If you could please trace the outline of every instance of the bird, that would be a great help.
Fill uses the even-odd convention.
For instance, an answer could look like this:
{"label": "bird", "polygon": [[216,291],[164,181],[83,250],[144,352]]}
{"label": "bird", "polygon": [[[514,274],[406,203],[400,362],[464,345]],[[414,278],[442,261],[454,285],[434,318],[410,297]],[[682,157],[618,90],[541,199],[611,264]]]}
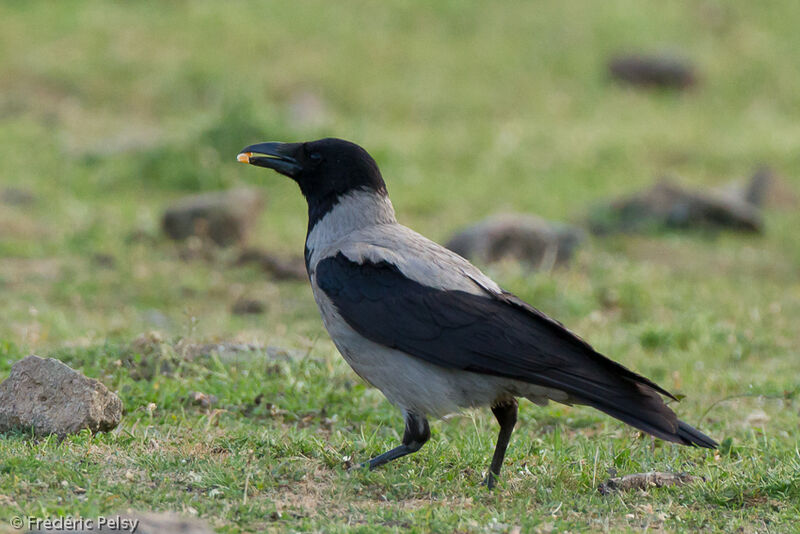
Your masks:
{"label": "bird", "polygon": [[472,408],[489,407],[499,423],[498,439],[484,483],[490,488],[496,485],[518,414],[518,397],[542,406],[551,401],[572,405],[588,405],[658,438],[683,445],[716,448],[716,441],[679,419],[661,397],[679,400],[654,382],[603,355],[563,325],[503,288],[464,258],[398,223],[378,164],[363,147],[344,139],[329,138],[299,143],[264,142],[247,146],[236,157],[241,162],[276,171],[296,182],[308,205],[308,222],[304,254],[307,273],[323,323],[338,351],[357,375],[381,391],[388,401],[402,411],[405,425],[401,444],[361,465],[370,470],[419,450],[431,437],[429,418],[440,418]]}

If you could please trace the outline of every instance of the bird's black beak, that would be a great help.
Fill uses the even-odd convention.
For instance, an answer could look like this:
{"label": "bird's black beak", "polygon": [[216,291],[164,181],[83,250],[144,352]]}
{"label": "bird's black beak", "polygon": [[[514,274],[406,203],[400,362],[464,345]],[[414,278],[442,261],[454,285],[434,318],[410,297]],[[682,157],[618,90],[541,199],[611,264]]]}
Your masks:
{"label": "bird's black beak", "polygon": [[254,165],[273,169],[280,173],[292,178],[296,177],[302,169],[302,167],[295,156],[300,144],[296,143],[287,143],[270,142],[251,145],[243,149],[237,156],[238,162],[248,163]]}

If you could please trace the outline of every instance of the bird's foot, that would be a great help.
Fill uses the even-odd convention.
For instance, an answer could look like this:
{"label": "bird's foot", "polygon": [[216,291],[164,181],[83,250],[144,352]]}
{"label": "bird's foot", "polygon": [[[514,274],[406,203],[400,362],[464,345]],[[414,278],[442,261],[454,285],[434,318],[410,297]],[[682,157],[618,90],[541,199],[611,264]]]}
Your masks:
{"label": "bird's foot", "polygon": [[497,479],[497,477],[491,472],[489,472],[485,478],[482,483],[482,485],[486,486],[489,490],[491,490],[495,487]]}
{"label": "bird's foot", "polygon": [[352,463],[350,464],[345,466],[345,467],[348,472],[352,472],[360,470],[368,469],[372,470],[369,462],[363,462],[361,463]]}

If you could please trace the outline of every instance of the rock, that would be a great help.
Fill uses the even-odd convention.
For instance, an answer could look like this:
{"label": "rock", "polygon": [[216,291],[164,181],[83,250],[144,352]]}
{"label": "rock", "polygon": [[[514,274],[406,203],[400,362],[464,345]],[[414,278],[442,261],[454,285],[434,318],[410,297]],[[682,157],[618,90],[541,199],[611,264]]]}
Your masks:
{"label": "rock", "polygon": [[207,357],[216,354],[224,359],[245,353],[251,353],[255,352],[260,355],[264,353],[268,350],[267,346],[251,343],[224,342],[210,343],[195,343],[185,340],[180,340],[174,347],[175,351],[183,355],[184,359],[191,360],[200,357]]}
{"label": "rock", "polygon": [[140,335],[124,350],[119,364],[134,371],[138,368],[160,366],[153,369],[144,378],[152,378],[156,373],[169,374],[184,361],[189,361],[214,356],[225,362],[244,361],[255,358],[286,361],[303,359],[308,356],[308,350],[290,349],[277,346],[235,341],[195,342],[188,339],[181,339],[174,343],[166,342],[159,332],[148,332]]}
{"label": "rock", "polygon": [[667,486],[682,485],[696,481],[698,477],[684,473],[656,472],[657,471],[633,474],[620,477],[615,477],[609,479],[598,486],[598,491],[602,494],[606,495],[616,491],[623,491],[640,490],[645,491],[653,487],[662,487]]}
{"label": "rock", "polygon": [[175,347],[176,351],[183,355],[185,359],[191,360],[201,357],[208,357],[215,353],[223,362],[246,361],[254,358],[286,361],[303,359],[308,356],[308,351],[296,349],[288,349],[276,346],[268,346],[252,343],[223,342],[211,343],[191,343],[182,339]]}
{"label": "rock", "polygon": [[696,77],[693,66],[684,59],[669,55],[651,55],[631,54],[613,57],[608,64],[608,68],[612,77],[618,81],[629,84],[639,86],[684,89],[691,87],[696,83]]}
{"label": "rock", "polygon": [[50,358],[44,359],[33,354],[13,364],[9,377],[0,386],[0,433],[14,429],[28,431],[32,428],[36,435],[58,434],[63,435],[74,433],[87,428],[94,432],[111,430],[120,423],[122,412],[122,404],[119,398],[98,381],[84,376],[58,360]]}
{"label": "rock", "polygon": [[232,305],[232,313],[237,315],[258,314],[262,314],[266,310],[264,303],[255,299],[245,298],[240,298]]}
{"label": "rock", "polygon": [[523,262],[534,268],[549,268],[556,264],[564,263],[570,259],[575,249],[585,236],[580,229],[560,224],[555,224],[531,215],[513,214],[504,214],[490,217],[457,233],[446,244],[447,248],[469,259],[484,263],[489,263],[507,259]]}
{"label": "rock", "polygon": [[237,265],[257,264],[261,269],[278,280],[307,280],[307,274],[303,258],[299,256],[295,256],[283,258],[276,255],[265,250],[250,248],[242,251],[235,263]]}
{"label": "rock", "polygon": [[719,195],[743,201],[758,207],[766,207],[789,209],[797,207],[798,203],[798,195],[789,183],[777,176],[770,167],[763,166],[756,169],[749,181],[745,183],[734,181],[715,190]]}
{"label": "rock", "polygon": [[33,204],[36,200],[36,196],[31,192],[25,189],[11,187],[7,187],[0,191],[0,200],[7,205],[11,205],[24,206]]}
{"label": "rock", "polygon": [[162,228],[169,237],[175,240],[183,240],[191,236],[209,238],[219,246],[227,246],[244,241],[264,206],[264,198],[258,190],[241,188],[225,191],[206,193],[184,197],[166,210],[162,218]]}
{"label": "rock", "polygon": [[757,208],[742,200],[715,193],[689,190],[670,181],[662,179],[649,189],[611,202],[607,205],[594,208],[587,223],[594,234],[603,234],[619,232],[638,232],[661,228],[693,228],[728,229],[745,232],[761,232],[763,225],[762,217]]}
{"label": "rock", "polygon": [[[40,530],[31,530],[32,533],[39,532],[53,534],[88,534],[100,531],[113,533],[162,534],[167,532],[177,534],[214,534],[213,530],[204,522],[198,519],[183,517],[171,512],[165,513],[126,513],[89,518],[84,518],[81,524],[81,518],[73,518],[69,516],[60,518],[62,524],[57,524],[58,518],[50,519],[51,523],[42,523]],[[92,521],[91,525],[87,524],[88,519]],[[31,526],[37,526],[34,522]],[[65,521],[70,521],[69,525]]]}
{"label": "rock", "polygon": [[103,268],[112,269],[116,267],[116,259],[113,255],[104,253],[95,253],[92,257],[92,262],[95,266]]}

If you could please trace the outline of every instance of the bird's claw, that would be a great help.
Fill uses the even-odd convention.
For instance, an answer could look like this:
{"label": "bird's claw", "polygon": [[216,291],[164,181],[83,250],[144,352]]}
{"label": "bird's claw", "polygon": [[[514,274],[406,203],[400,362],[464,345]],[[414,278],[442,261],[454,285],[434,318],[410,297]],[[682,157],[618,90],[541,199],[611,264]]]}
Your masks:
{"label": "bird's claw", "polygon": [[361,463],[352,463],[349,465],[345,466],[345,469],[349,472],[353,472],[358,470],[369,469],[370,465],[369,462],[363,462]]}

